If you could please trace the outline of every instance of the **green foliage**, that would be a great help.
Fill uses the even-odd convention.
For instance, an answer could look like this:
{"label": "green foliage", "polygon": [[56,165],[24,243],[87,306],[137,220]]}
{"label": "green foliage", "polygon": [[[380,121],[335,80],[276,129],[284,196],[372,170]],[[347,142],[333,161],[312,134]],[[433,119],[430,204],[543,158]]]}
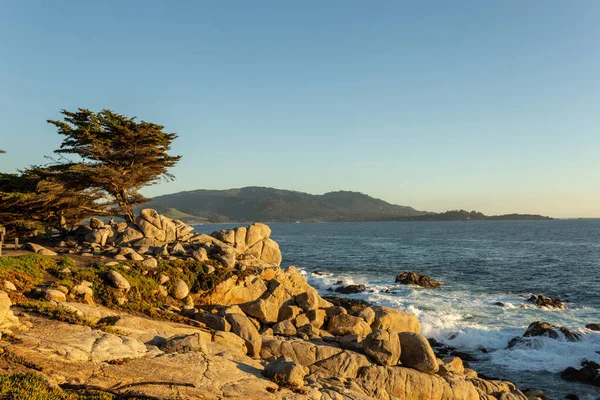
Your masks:
{"label": "green foliage", "polygon": [[144,121],[137,122],[132,118],[105,109],[97,113],[81,108],[74,112],[62,110],[64,121],[49,120],[48,122],[56,126],[59,134],[66,136],[56,153],[77,155],[84,163],[77,164],[73,171],[81,182],[85,182],[87,186],[107,193],[118,207],[117,211],[129,222],[133,221],[133,205],[148,201],[137,192],[144,186],[157,183],[161,177],[168,179],[174,178],[166,171],[180,160],[180,156],[172,156],[168,154],[172,141],[177,138],[176,134],[163,132],[164,126]]}
{"label": "green foliage", "polygon": [[103,197],[98,190],[90,189],[82,182],[73,179],[73,164],[60,164],[55,166],[45,167],[34,166],[18,174],[6,174],[0,173],[0,223],[6,226],[11,235],[23,236],[34,230],[39,230],[44,227],[49,227],[65,233],[82,220],[96,214],[101,214],[105,212],[95,204]]}
{"label": "green foliage", "polygon": [[25,373],[19,373],[8,375],[0,375],[0,398],[7,400],[111,400],[116,398],[112,394],[95,391],[75,392],[67,392],[51,386],[44,378],[41,374],[30,372]]}
{"label": "green foliage", "polygon": [[29,302],[18,303],[19,307],[29,311],[31,311],[50,319],[77,325],[95,326],[79,316],[75,311],[43,301],[27,301]]}
{"label": "green foliage", "polygon": [[16,257],[0,257],[0,280],[9,280],[15,285],[20,292],[28,292],[43,281],[47,270],[56,268],[58,264],[56,260],[52,258],[43,256],[36,254],[30,254]]}

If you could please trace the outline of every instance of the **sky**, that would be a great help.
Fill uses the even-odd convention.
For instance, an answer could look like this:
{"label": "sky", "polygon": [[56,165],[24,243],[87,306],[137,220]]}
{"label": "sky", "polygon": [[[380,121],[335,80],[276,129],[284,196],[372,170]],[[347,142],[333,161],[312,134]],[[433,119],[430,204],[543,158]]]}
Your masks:
{"label": "sky", "polygon": [[60,118],[60,109],[107,109],[164,125],[166,131],[179,134],[171,151],[184,157],[171,171],[177,179],[142,190],[148,196],[198,189],[222,189],[247,186],[267,186],[319,194],[335,190],[356,190],[394,203],[437,212],[453,209],[479,210],[487,214],[536,213],[558,217],[600,217],[600,2],[595,0],[497,1],[356,1],[350,0],[254,1],[44,1],[0,0],[0,150],[0,172],[10,172],[46,162],[63,140],[46,120]]}

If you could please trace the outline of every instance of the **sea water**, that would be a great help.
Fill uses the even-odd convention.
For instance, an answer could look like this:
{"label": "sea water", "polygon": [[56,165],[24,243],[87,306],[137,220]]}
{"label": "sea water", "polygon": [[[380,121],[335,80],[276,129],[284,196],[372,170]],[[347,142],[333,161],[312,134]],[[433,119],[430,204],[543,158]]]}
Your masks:
{"label": "sea water", "polygon": [[[475,370],[488,376],[514,381],[520,388],[543,389],[551,399],[563,399],[567,393],[577,394],[583,399],[594,399],[600,396],[600,388],[561,380],[560,372],[570,366],[579,368],[582,361],[587,359],[600,363],[600,333],[584,328],[587,323],[600,323],[600,220],[554,220],[548,221],[386,222],[338,223],[270,223],[272,238],[279,243],[283,256],[283,265],[296,265],[312,285],[324,295],[330,294],[340,280],[343,285],[363,283],[368,287],[366,292],[346,296],[364,299],[377,304],[394,307],[414,313],[421,322],[423,334],[468,353],[478,360],[470,363]],[[541,337],[529,340],[526,344],[507,349],[509,340],[522,334],[533,321],[542,321],[576,330],[584,339],[577,342]],[[405,271],[414,271],[444,282],[441,288],[422,288],[394,283],[395,276]],[[541,309],[525,300],[533,293],[565,299],[568,310]],[[196,231],[208,233],[236,225],[198,225]]]}

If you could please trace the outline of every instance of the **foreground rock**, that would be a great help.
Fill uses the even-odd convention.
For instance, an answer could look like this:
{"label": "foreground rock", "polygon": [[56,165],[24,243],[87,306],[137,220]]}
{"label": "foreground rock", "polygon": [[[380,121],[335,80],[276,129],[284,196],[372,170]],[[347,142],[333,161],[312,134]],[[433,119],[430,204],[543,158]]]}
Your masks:
{"label": "foreground rock", "polygon": [[362,342],[363,343],[364,353],[374,359],[378,364],[390,366],[397,365],[401,354],[401,347],[398,332],[389,330],[375,330],[368,335]]}
{"label": "foreground rock", "polygon": [[427,276],[419,274],[415,272],[404,272],[396,277],[395,280],[396,283],[407,284],[411,284],[416,285],[427,288],[434,288],[439,287],[443,284]]}

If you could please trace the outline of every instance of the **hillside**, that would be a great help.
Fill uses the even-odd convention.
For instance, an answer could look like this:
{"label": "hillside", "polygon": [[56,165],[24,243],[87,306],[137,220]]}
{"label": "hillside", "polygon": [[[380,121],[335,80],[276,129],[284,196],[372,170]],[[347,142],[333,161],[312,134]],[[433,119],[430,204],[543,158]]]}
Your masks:
{"label": "hillside", "polygon": [[357,221],[437,221],[460,220],[509,220],[532,219],[551,219],[537,215],[512,214],[497,216],[487,216],[479,212],[462,210],[437,213],[419,211],[411,207],[391,204],[358,192],[344,191],[331,192],[320,195],[314,195],[301,192],[261,187],[246,187],[238,189],[218,190],[198,190],[182,192],[156,197],[148,206],[171,217],[190,222],[246,222],[261,221],[280,222]]}
{"label": "hillside", "polygon": [[316,195],[293,191],[259,187],[244,187],[246,188],[223,190],[196,190],[160,196],[153,199],[149,206],[162,213],[180,218],[182,214],[186,216],[182,219],[189,220],[217,222],[282,221],[347,221],[390,220],[426,214],[410,207],[394,205],[358,192],[342,191]]}

